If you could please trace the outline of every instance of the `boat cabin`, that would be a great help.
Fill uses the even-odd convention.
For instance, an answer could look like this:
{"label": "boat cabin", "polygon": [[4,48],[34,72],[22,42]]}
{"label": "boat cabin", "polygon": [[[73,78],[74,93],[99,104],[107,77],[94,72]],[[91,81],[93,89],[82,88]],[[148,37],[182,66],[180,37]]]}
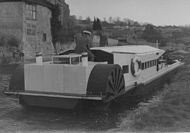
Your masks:
{"label": "boat cabin", "polygon": [[[57,55],[52,57],[52,62],[46,62],[38,64],[39,63],[29,64],[25,64],[25,87],[27,91],[34,91],[64,93],[69,93],[81,94],[85,95],[88,89],[93,87],[88,87],[89,83],[89,79],[94,71],[99,71],[99,69],[104,69],[100,67],[98,70],[95,70],[97,65],[104,64],[114,64],[120,66],[124,78],[125,86],[133,86],[136,84],[143,84],[158,76],[159,74],[163,73],[164,67],[166,66],[162,57],[165,51],[150,46],[142,45],[130,45],[132,46],[126,45],[128,46],[103,47],[95,47],[90,50],[94,55],[94,61],[88,61],[88,57],[87,53],[76,54],[74,50],[65,52],[61,55]],[[94,77],[103,77],[103,73],[107,70],[101,70],[101,72],[96,72],[101,74]],[[109,66],[104,65],[109,68]]]}
{"label": "boat cabin", "polygon": [[122,67],[124,75],[125,80],[125,84],[126,86],[134,84],[134,81],[139,82],[143,82],[149,78],[155,75],[162,68],[164,64],[164,60],[161,60],[162,56],[165,52],[165,51],[160,49],[149,46],[143,45],[126,45],[128,46],[112,47],[99,47],[93,48],[91,49],[94,54],[95,58],[95,62],[98,61],[105,61],[107,60],[109,64],[118,64]]}

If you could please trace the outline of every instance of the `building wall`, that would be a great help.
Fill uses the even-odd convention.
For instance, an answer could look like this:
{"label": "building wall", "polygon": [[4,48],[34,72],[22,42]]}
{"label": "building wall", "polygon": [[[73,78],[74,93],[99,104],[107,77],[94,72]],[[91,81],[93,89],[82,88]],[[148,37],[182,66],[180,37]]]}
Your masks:
{"label": "building wall", "polygon": [[63,27],[66,28],[68,27],[69,20],[70,12],[68,4],[66,4],[65,2],[61,4],[60,7],[60,13],[61,11],[60,16],[60,20]]}
{"label": "building wall", "polygon": [[[51,28],[51,22],[50,20],[52,16],[51,10],[48,8],[43,7],[41,6],[37,6],[37,10],[39,11],[37,15],[38,15],[39,19],[38,17],[37,26],[37,40],[38,44],[40,44],[42,48],[40,49],[44,49],[42,51],[44,56],[51,56],[54,51],[53,42],[52,44]],[[44,40],[44,35],[46,35],[46,40]]]}
{"label": "building wall", "polygon": [[[51,26],[50,22],[51,16],[51,11],[49,8],[38,5],[36,5],[36,20],[33,20],[27,19],[27,14],[26,4],[24,4],[24,20],[23,24],[24,30],[23,36],[25,56],[26,59],[35,57],[36,52],[42,52],[44,58],[49,57],[51,56],[54,50],[52,42],[51,31]],[[34,33],[32,34],[28,34],[27,30],[29,28],[32,27]]]}
{"label": "building wall", "polygon": [[57,5],[55,4],[59,5],[60,13],[59,20],[61,21],[61,25],[65,28],[67,28],[69,21],[70,12],[69,5],[64,1],[66,0],[46,0],[49,2],[54,5]]}
{"label": "building wall", "polygon": [[22,41],[20,41],[21,45],[23,44],[22,40],[23,36],[23,24],[22,26],[23,18],[23,3],[21,2],[1,2],[0,5],[0,36],[4,35],[7,36],[14,36],[18,39]]}
{"label": "building wall", "polygon": [[[44,56],[44,57],[49,56],[54,52],[53,44],[52,43],[51,30],[51,26],[50,21],[52,14],[50,9],[44,5],[42,4],[37,4],[36,13],[37,13],[36,18],[36,20],[33,20],[27,19],[27,13],[26,6],[27,0],[25,2],[23,1],[14,1],[7,2],[6,0],[0,2],[0,34],[10,35],[14,36],[20,40],[20,44],[19,46],[20,50],[24,52],[25,56],[26,59],[35,57],[36,52],[42,52]],[[61,11],[60,19],[62,23],[62,26],[67,26],[68,22],[69,14],[70,14],[69,7],[65,2],[65,0],[47,0],[43,2],[48,2],[52,4],[52,5],[59,4]],[[35,34],[28,34],[28,27],[33,27],[33,33]],[[32,0],[29,2],[31,3],[33,1]]]}
{"label": "building wall", "polygon": [[[31,58],[35,58],[36,51],[37,52],[42,52],[45,58],[51,56],[54,50],[52,42],[51,31],[51,27],[50,20],[52,15],[51,14],[51,10],[48,8],[40,5],[36,5],[36,19],[34,20],[27,19],[27,14],[26,3],[24,2],[0,2],[0,35],[7,36],[15,36],[19,41],[20,42],[19,49],[24,52],[25,56],[26,59]],[[33,34],[28,34],[27,29],[28,31],[28,27],[32,27],[33,30]]]}

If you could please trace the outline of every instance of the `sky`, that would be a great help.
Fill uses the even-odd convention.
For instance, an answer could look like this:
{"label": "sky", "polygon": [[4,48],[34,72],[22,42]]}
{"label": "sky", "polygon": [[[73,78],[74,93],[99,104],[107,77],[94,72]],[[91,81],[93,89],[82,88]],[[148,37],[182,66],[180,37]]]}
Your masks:
{"label": "sky", "polygon": [[114,18],[119,17],[120,17],[122,21],[123,18],[128,18],[139,22],[146,23],[150,23],[158,26],[159,25],[163,26],[168,25],[175,25],[179,26],[184,25],[190,25],[190,0],[66,0],[66,3],[69,4],[71,15],[81,16],[85,19],[88,16],[92,17],[90,18],[98,17],[101,19],[105,18],[104,17],[108,19],[110,16]]}

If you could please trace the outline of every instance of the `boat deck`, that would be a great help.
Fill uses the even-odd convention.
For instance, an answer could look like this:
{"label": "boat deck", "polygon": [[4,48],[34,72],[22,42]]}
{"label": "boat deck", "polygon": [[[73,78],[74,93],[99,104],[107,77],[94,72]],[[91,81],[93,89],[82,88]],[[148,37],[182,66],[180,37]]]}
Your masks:
{"label": "boat deck", "polygon": [[[105,98],[104,97],[103,95],[96,96],[98,95],[91,95],[79,94],[59,93],[47,92],[31,91],[14,91],[16,92],[10,91],[4,91],[5,94],[10,95],[15,95],[20,96],[18,95],[28,96],[45,97],[60,98],[73,99],[77,99],[92,100],[101,101]],[[140,83],[145,85],[159,78],[165,74],[166,74],[171,71],[183,65],[184,63],[177,61],[177,62],[171,65],[169,65],[163,70],[158,73],[158,75],[151,77],[144,82],[142,83]],[[132,85],[128,86],[125,87],[125,93],[138,85],[134,82]]]}

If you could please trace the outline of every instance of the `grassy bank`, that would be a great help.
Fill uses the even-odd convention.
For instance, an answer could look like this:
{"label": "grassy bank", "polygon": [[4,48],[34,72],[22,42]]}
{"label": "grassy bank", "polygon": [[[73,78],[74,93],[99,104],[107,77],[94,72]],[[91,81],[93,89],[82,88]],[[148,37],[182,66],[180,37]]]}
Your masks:
{"label": "grassy bank", "polygon": [[190,58],[189,60],[190,54],[183,54],[184,57],[185,55],[185,64],[172,79],[171,83],[169,85],[165,85],[164,89],[157,95],[148,101],[139,103],[139,108],[136,109],[131,111],[123,112],[120,115],[120,120],[118,123],[118,128],[111,131],[167,131],[190,131],[190,66]]}
{"label": "grassy bank", "polygon": [[[116,124],[117,128],[108,130],[108,132],[127,132],[132,131],[136,132],[143,131],[162,131],[164,132],[169,131],[173,132],[176,131],[180,132],[185,131],[190,131],[190,58],[190,54],[186,53],[180,53],[185,57],[184,60],[186,64],[179,70],[177,74],[173,76],[170,84],[163,87],[165,88],[152,98],[145,102],[140,102],[137,108],[133,110],[123,110],[123,112],[120,112],[114,116],[102,117],[98,114],[97,117],[101,117],[99,124],[97,121],[98,128],[105,124],[103,123],[105,120],[110,126],[110,123],[115,123],[115,119],[113,122],[109,120],[107,122],[105,118],[114,119],[116,116]],[[13,72],[17,66],[15,65],[0,66],[0,95],[2,107],[7,111],[7,106],[10,108],[17,108],[18,104],[1,95],[1,90],[8,87],[10,76]],[[42,125],[45,129],[48,126],[54,129],[56,125],[64,126],[65,118],[63,118],[64,114],[55,115],[64,119],[60,122],[59,120],[55,125],[48,125],[43,125],[45,123],[47,116],[44,117],[44,122],[42,117],[40,119],[37,117],[31,119],[30,117],[33,116],[33,111],[29,118],[27,113],[26,121],[28,120],[33,123],[37,122],[41,123],[38,125],[33,125],[39,128],[39,125]],[[92,118],[90,118],[89,123],[82,117],[77,121],[71,116],[67,116],[68,120],[73,122],[71,127],[76,127],[76,123],[80,123],[81,121],[88,123],[82,127],[88,127],[88,124],[95,126],[93,122]],[[17,120],[23,117],[23,115],[18,108],[16,115],[13,117],[18,118],[13,122],[17,124],[19,123],[26,124],[25,122]],[[36,114],[39,115],[44,114],[44,110],[42,113]],[[10,125],[10,122],[8,120],[7,125]],[[9,111],[8,115],[13,114]],[[31,129],[31,123],[27,126],[30,127]],[[16,112],[15,109],[13,112]],[[12,115],[10,118],[12,119]],[[51,117],[48,119],[52,119]],[[0,125],[2,125],[3,121]],[[7,117],[6,118],[7,121]]]}

